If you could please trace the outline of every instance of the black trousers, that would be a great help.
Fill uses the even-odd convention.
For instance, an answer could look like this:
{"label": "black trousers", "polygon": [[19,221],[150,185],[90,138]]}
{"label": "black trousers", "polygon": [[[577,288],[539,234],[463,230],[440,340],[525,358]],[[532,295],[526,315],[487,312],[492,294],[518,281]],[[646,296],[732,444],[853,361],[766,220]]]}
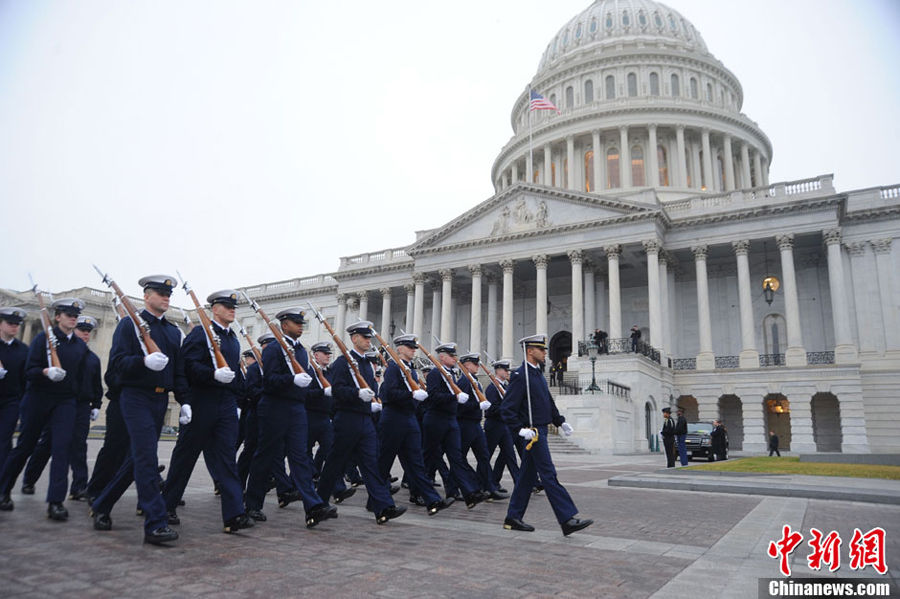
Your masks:
{"label": "black trousers", "polygon": [[671,468],[675,467],[675,451],[674,447],[675,443],[675,436],[662,436],[667,462],[667,468]]}

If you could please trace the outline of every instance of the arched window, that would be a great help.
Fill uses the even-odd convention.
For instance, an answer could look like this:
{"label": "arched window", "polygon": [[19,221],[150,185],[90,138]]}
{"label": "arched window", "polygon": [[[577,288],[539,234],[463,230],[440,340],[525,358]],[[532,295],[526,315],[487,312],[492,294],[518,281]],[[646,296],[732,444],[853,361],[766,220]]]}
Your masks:
{"label": "arched window", "polygon": [[713,88],[711,83],[707,83],[706,90],[706,98],[707,102],[712,102],[713,100]]}
{"label": "arched window", "polygon": [[610,75],[605,78],[606,96],[607,100],[615,99],[615,81],[614,76]]}
{"label": "arched window", "polygon": [[659,14],[655,12],[654,17],[654,21],[657,27],[661,28],[663,27],[663,23],[661,18]]}
{"label": "arched window", "polygon": [[565,93],[566,95],[566,108],[574,108],[574,90],[572,86],[568,86]]}
{"label": "arched window", "polygon": [[690,91],[692,99],[699,99],[698,84],[696,78],[691,77],[690,82]]}
{"label": "arched window", "polygon": [[551,186],[556,186],[556,165],[555,163],[551,163]]}
{"label": "arched window", "polygon": [[637,96],[637,78],[635,73],[628,73],[627,78],[628,96],[633,97]]}
{"label": "arched window", "polygon": [[589,151],[585,154],[584,167],[584,171],[585,191],[590,192],[595,189],[594,174],[594,151]]}
{"label": "arched window", "polygon": [[597,29],[597,22],[596,18],[593,18],[590,23],[589,30],[590,33],[592,34],[596,33]]}
{"label": "arched window", "polygon": [[620,186],[619,157],[619,151],[615,148],[610,148],[607,153],[607,177],[608,189],[619,188]]}
{"label": "arched window", "polygon": [[569,39],[569,33],[567,30],[564,35],[562,43],[563,47],[566,47],[568,43]]}
{"label": "arched window", "polygon": [[670,28],[673,32],[677,32],[677,27],[674,18],[670,14],[668,17]]}
{"label": "arched window", "polygon": [[641,26],[646,26],[647,24],[647,19],[645,14],[644,14],[642,10],[639,14],[639,22]]}
{"label": "arched window", "polygon": [[680,97],[680,85],[679,78],[677,74],[671,74],[671,92],[673,97]]}
{"label": "arched window", "polygon": [[557,99],[555,93],[550,95],[550,101],[554,106],[558,106],[557,101]]}
{"label": "arched window", "polygon": [[657,73],[653,72],[649,74],[650,90],[650,94],[654,96],[659,96],[660,93],[659,88],[659,77]]}
{"label": "arched window", "polygon": [[587,80],[584,84],[584,95],[585,103],[590,103],[594,101],[594,95],[593,84],[591,80]]}
{"label": "arched window", "polygon": [[608,13],[606,19],[606,28],[608,29],[612,29],[613,27],[613,19],[611,13]]}
{"label": "arched window", "polygon": [[661,145],[657,147],[658,171],[659,185],[664,186],[669,186],[669,179],[666,149]]}
{"label": "arched window", "polygon": [[627,11],[623,11],[622,20],[622,22],[623,26],[627,26],[626,27],[630,25],[630,21],[629,16]]}
{"label": "arched window", "polygon": [[641,146],[636,145],[631,148],[632,185],[636,187],[642,187],[646,185],[645,178],[643,152]]}
{"label": "arched window", "polygon": [[576,39],[580,39],[582,37],[583,29],[582,23],[578,23],[577,27],[576,28],[575,37]]}

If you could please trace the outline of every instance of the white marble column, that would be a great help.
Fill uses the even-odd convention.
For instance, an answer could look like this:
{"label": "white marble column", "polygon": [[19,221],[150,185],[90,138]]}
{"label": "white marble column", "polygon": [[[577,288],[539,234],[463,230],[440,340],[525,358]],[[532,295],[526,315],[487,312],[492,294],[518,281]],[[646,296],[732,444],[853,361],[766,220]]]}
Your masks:
{"label": "white marble column", "polygon": [[596,304],[595,319],[595,328],[600,328],[608,333],[608,315],[607,304],[608,300],[606,284],[608,273],[606,268],[599,268],[595,266],[595,300]]}
{"label": "white marble column", "polygon": [[404,284],[404,289],[407,297],[406,310],[404,329],[407,333],[412,333],[414,329],[415,315],[415,285],[407,283],[408,284]]}
{"label": "white marble column", "polygon": [[566,137],[567,159],[566,175],[567,177],[566,188],[570,190],[576,190],[576,177],[574,141],[574,136],[570,135]]}
{"label": "white marble column", "polygon": [[620,182],[622,188],[628,188],[632,187],[630,148],[628,137],[628,126],[619,126],[620,136],[620,149],[619,156],[620,160],[619,164],[620,168]]}
{"label": "white marble column", "polygon": [[514,357],[514,339],[513,322],[514,308],[513,283],[514,261],[509,259],[500,261],[500,265],[503,270],[503,296],[502,319],[502,358],[512,360]]}
{"label": "white marble column", "polygon": [[553,182],[552,179],[552,150],[550,144],[544,144],[544,165],[542,175],[542,181],[545,186],[551,186]]}
{"label": "white marble column", "polygon": [[432,310],[431,333],[429,336],[427,344],[423,342],[423,346],[434,348],[437,344],[433,337],[440,335],[442,308],[442,290],[441,283],[431,278],[429,282],[432,292]]}
{"label": "white marble column", "polygon": [[672,162],[676,167],[678,186],[683,188],[687,188],[687,176],[686,149],[683,125],[676,125],[676,144],[677,148],[676,159]]}
{"label": "white marble column", "polygon": [[667,365],[667,357],[671,355],[670,334],[670,324],[671,318],[669,308],[669,291],[667,266],[669,258],[668,254],[665,250],[661,250],[658,255],[658,273],[660,292],[661,318],[661,341],[658,347],[660,354],[663,366]]}
{"label": "white marble column", "polygon": [[532,258],[536,268],[536,329],[535,334],[548,334],[548,321],[547,308],[548,296],[547,277],[548,255],[537,255]]}
{"label": "white marble column", "polygon": [[701,151],[700,144],[698,144],[696,140],[691,140],[692,172],[692,187],[696,189],[702,189],[701,161],[700,156]]}
{"label": "white marble column", "polygon": [[573,353],[577,352],[578,342],[583,341],[584,335],[584,306],[582,265],[583,261],[583,254],[582,250],[570,250],[567,254],[571,263],[572,295],[572,317]]}
{"label": "white marble column", "polygon": [[784,292],[785,304],[785,314],[788,342],[788,346],[785,355],[785,362],[787,366],[803,366],[807,365],[806,352],[803,346],[800,317],[798,292],[793,257],[793,247],[794,237],[792,233],[786,235],[776,235],[776,242],[781,253],[782,278],[782,288]]}
{"label": "white marble column", "polygon": [[742,340],[741,351],[739,361],[740,368],[759,368],[759,353],[756,347],[756,340],[752,301],[752,291],[749,266],[749,259],[750,241],[749,239],[731,242],[736,258],[737,264],[739,304]]}
{"label": "white marble column", "polygon": [[762,179],[763,179],[762,183],[765,187],[769,185],[769,161],[766,159],[762,159]]}
{"label": "white marble column", "polygon": [[472,280],[471,294],[470,343],[472,351],[482,351],[481,328],[482,330],[482,284],[483,270],[480,264],[468,265]]}
{"label": "white marble column", "polygon": [[442,295],[441,324],[439,336],[443,342],[455,341],[455,336],[451,330],[452,320],[452,283],[455,273],[454,269],[442,269],[438,271],[442,280]]}
{"label": "white marble column", "polygon": [[583,273],[584,283],[583,287],[584,291],[584,339],[588,340],[595,330],[596,326],[595,271],[596,267],[592,260],[585,259],[583,265]]}
{"label": "white marble column", "polygon": [[651,187],[660,187],[657,141],[657,124],[651,123],[648,127],[648,131],[649,141],[647,150],[645,153],[647,160],[649,175],[647,178],[647,185]]}
{"label": "white marble column", "polygon": [[388,287],[379,289],[382,296],[382,306],[381,323],[379,333],[387,340],[387,338],[390,334],[390,329],[392,306],[392,289]]}
{"label": "white marble column", "polygon": [[765,185],[763,175],[762,173],[761,158],[760,152],[758,150],[754,152],[753,159],[753,165],[756,183],[757,187]]}
{"label": "white marble column", "polygon": [[488,289],[487,330],[487,351],[493,359],[498,359],[497,346],[498,305],[498,276],[492,272],[487,273]]}
{"label": "white marble column", "polygon": [[596,192],[606,189],[605,164],[606,156],[601,143],[600,130],[595,128],[592,132],[592,144],[594,155],[594,179],[595,187],[593,191]]}
{"label": "white marble column", "polygon": [[609,339],[618,339],[622,337],[621,314],[621,304],[619,270],[619,259],[621,251],[621,245],[611,245],[604,248],[608,258],[609,322]]}
{"label": "white marble column", "polygon": [[835,364],[859,363],[858,349],[853,341],[850,326],[850,315],[845,291],[846,285],[843,268],[843,258],[841,248],[842,236],[839,228],[823,231],[823,240],[827,249],[828,263],[829,285],[834,330],[835,334]]}
{"label": "white marble column", "polygon": [[358,294],[359,310],[358,316],[359,320],[368,320],[368,302],[369,296],[368,291],[363,291]]}
{"label": "white marble column", "polygon": [[340,293],[336,294],[337,304],[337,313],[334,327],[337,334],[341,336],[346,326],[347,302],[347,295]]}
{"label": "white marble column", "polygon": [[518,162],[513,162],[511,166],[511,185],[515,185],[519,180]]}
{"label": "white marble column", "polygon": [[501,176],[501,189],[505,189],[508,188],[509,184],[509,180],[508,176],[507,171],[504,170]]}
{"label": "white marble column", "polygon": [[731,135],[725,135],[723,140],[724,154],[723,160],[725,168],[725,177],[726,175],[725,188],[726,191],[733,191],[735,188],[735,179],[733,153],[731,139]]}
{"label": "white marble column", "polygon": [[425,303],[424,290],[426,280],[426,276],[422,273],[413,273],[413,279],[415,288],[414,311],[413,325],[412,330],[421,344],[425,347],[429,346],[423,336],[425,331],[425,311],[424,307]]}
{"label": "white marble column", "polygon": [[897,277],[897,272],[892,265],[891,256],[892,238],[869,240],[875,256],[878,286],[887,352],[893,357],[900,349],[900,324],[898,320],[896,296],[894,291],[893,282]]}
{"label": "white marble column", "polygon": [[697,285],[698,323],[698,329],[700,350],[696,359],[696,367],[698,371],[715,369],[715,358],[712,348],[711,324],[707,272],[707,261],[708,245],[698,245],[691,248],[695,261]]}
{"label": "white marble column", "polygon": [[662,347],[662,336],[661,301],[659,273],[659,253],[661,249],[661,243],[655,238],[641,241],[647,256],[648,295],[649,313],[649,333],[647,341],[652,347],[658,348]]}
{"label": "white marble column", "polygon": [[710,130],[704,127],[701,132],[701,139],[703,155],[703,184],[707,191],[715,191],[716,189],[714,176],[712,166],[713,162],[710,141]]}
{"label": "white marble column", "polygon": [[753,187],[751,179],[749,151],[748,146],[745,142],[741,142],[741,169],[743,181],[742,184],[742,188],[745,189]]}
{"label": "white marble column", "polygon": [[874,292],[869,288],[876,278],[874,274],[868,271],[866,256],[867,244],[864,240],[845,244],[850,259],[850,274],[852,281],[851,288],[854,296],[855,316],[858,333],[859,352],[872,352],[876,349],[873,335],[868,332],[873,330],[872,308],[869,306]]}

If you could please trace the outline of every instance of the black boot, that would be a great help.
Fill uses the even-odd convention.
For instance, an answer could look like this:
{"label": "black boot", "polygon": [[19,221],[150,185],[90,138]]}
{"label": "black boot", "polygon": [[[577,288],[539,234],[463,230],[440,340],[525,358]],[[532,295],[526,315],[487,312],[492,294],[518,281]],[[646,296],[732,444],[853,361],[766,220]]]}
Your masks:
{"label": "black boot", "polygon": [[241,514],[230,519],[224,523],[224,533],[231,533],[236,532],[239,530],[254,527],[256,522],[245,514]]}
{"label": "black boot", "polygon": [[535,528],[525,523],[520,519],[507,517],[504,522],[503,528],[507,530],[512,530],[529,532],[533,532]]}
{"label": "black boot", "polygon": [[404,514],[408,509],[404,506],[390,506],[383,510],[376,517],[377,524],[383,524],[392,519],[398,518]]}
{"label": "black boot", "polygon": [[332,518],[337,518],[337,508],[326,504],[320,504],[309,511],[306,516],[306,524],[308,528],[312,528],[322,521]]}
{"label": "black boot", "polygon": [[178,533],[167,526],[164,526],[144,535],[144,542],[159,545],[163,543],[174,541],[178,539],[179,537]]}
{"label": "black boot", "polygon": [[60,503],[53,502],[48,505],[48,518],[58,521],[67,521],[68,517],[68,510]]}

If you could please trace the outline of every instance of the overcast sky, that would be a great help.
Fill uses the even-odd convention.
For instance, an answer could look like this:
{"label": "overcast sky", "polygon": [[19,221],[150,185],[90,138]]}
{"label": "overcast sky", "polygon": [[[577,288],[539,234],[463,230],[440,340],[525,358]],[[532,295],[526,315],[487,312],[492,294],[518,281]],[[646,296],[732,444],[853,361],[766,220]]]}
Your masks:
{"label": "overcast sky", "polygon": [[[589,5],[588,0],[466,0],[436,3],[419,0],[324,2],[301,1],[139,0],[0,0],[0,210],[4,248],[0,287],[25,290],[30,270],[43,288],[59,291],[87,285],[102,288],[91,262],[109,271],[129,293],[138,293],[137,279],[146,274],[181,270],[201,296],[218,289],[336,271],[339,257],[412,243],[415,231],[437,227],[493,195],[489,169],[512,132],[509,122],[512,103],[527,86],[550,39],[569,19]],[[900,100],[900,1],[762,0],[741,3],[716,0],[671,0],[670,4],[696,26],[713,54],[740,79],[744,92],[743,112],[759,124],[773,143],[772,183],[834,173],[837,190],[848,190],[899,183]]]}

